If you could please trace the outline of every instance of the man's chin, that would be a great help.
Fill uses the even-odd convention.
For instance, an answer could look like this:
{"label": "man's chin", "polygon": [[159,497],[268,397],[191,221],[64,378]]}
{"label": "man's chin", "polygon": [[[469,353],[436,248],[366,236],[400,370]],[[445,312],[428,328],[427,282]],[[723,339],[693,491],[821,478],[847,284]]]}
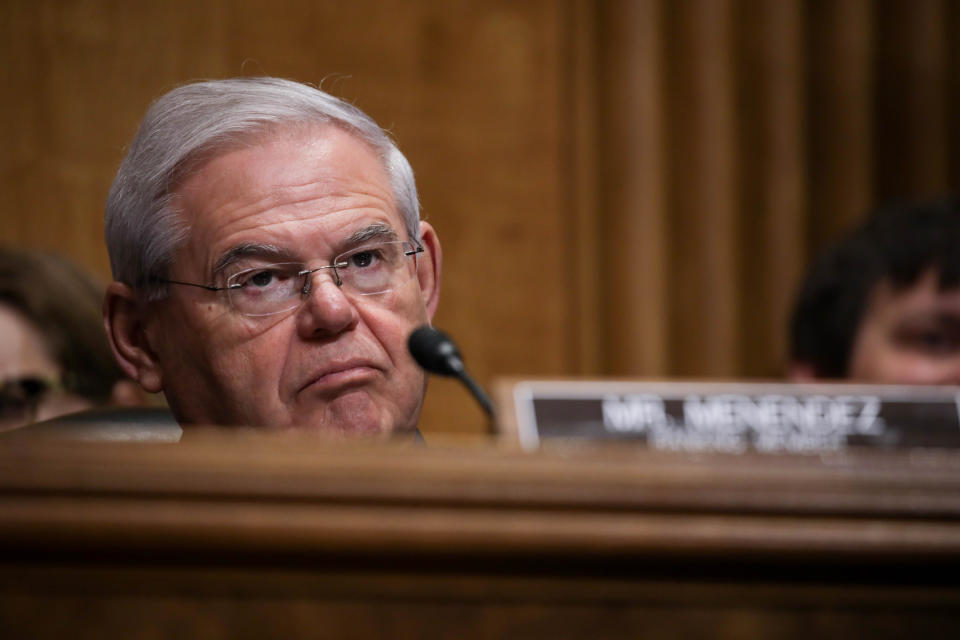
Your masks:
{"label": "man's chin", "polygon": [[394,431],[395,425],[392,417],[363,390],[355,390],[343,394],[333,399],[313,408],[301,417],[294,418],[290,428],[335,436],[366,438],[387,437]]}

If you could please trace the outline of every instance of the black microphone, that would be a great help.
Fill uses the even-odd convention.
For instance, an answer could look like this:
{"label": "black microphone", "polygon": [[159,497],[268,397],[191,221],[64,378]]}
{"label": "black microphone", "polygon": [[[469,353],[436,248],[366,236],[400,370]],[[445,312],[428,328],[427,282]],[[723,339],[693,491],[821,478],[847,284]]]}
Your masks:
{"label": "black microphone", "polygon": [[428,372],[445,376],[455,377],[462,381],[488,415],[493,418],[493,406],[488,396],[480,386],[471,378],[467,372],[458,349],[449,336],[440,330],[425,325],[418,328],[411,333],[408,342],[408,347],[411,354],[420,366]]}

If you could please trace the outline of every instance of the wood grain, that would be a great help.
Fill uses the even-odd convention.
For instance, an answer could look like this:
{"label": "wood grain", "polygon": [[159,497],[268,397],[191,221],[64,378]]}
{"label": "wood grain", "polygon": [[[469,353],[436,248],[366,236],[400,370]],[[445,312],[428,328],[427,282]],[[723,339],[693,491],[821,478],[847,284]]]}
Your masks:
{"label": "wood grain", "polygon": [[[415,166],[426,218],[437,227],[445,252],[444,281],[437,324],[456,336],[474,374],[484,384],[501,375],[601,375],[771,377],[782,372],[786,317],[802,268],[814,253],[887,197],[928,198],[956,182],[960,45],[952,35],[960,13],[952,0],[831,2],[823,0],[643,2],[379,0],[317,3],[311,0],[158,2],[13,0],[0,4],[0,76],[7,98],[0,103],[0,243],[61,251],[107,280],[110,271],[102,239],[102,210],[107,189],[140,117],[152,99],[175,85],[197,78],[267,73],[319,84],[365,109],[392,132]],[[443,379],[434,383],[422,418],[425,430],[484,431],[484,418],[461,388]]]}
{"label": "wood grain", "polygon": [[833,456],[747,456],[658,454],[628,447],[562,447],[524,455],[490,446],[375,447],[213,432],[173,445],[84,444],[34,440],[5,441],[0,456],[0,623],[8,637],[55,637],[71,628],[72,637],[231,637],[377,634],[393,637],[590,637],[638,633],[671,638],[680,628],[693,637],[807,637],[811,631],[886,638],[914,629],[941,636],[959,628],[960,461],[955,452],[855,453]]}

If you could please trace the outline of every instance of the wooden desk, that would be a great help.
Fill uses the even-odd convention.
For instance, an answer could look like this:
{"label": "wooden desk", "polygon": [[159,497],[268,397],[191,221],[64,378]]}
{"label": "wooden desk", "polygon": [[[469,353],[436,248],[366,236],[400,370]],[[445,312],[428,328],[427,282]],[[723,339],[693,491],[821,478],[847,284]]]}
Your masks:
{"label": "wooden desk", "polygon": [[632,448],[554,449],[530,455],[484,447],[336,446],[311,441],[210,437],[174,444],[94,444],[0,440],[0,638],[311,638],[320,637],[489,638],[708,637],[712,638],[955,637],[960,627],[960,455],[946,451],[828,456],[691,456],[658,454]]}

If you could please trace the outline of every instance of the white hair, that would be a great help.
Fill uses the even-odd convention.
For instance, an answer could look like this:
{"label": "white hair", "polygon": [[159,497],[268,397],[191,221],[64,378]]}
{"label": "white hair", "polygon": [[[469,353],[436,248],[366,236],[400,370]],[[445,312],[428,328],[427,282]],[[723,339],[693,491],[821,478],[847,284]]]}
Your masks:
{"label": "white hair", "polygon": [[327,124],[339,127],[370,145],[380,158],[389,177],[394,196],[411,241],[420,242],[419,205],[412,167],[387,133],[360,109],[311,86],[279,78],[250,77],[196,82],[172,90],[154,102],[146,114],[111,186],[105,210],[105,235],[114,279],[143,289],[149,297],[160,297],[165,288],[157,282],[167,278],[175,250],[186,239],[188,227],[172,201],[177,184],[196,164],[276,126],[310,123]]}

